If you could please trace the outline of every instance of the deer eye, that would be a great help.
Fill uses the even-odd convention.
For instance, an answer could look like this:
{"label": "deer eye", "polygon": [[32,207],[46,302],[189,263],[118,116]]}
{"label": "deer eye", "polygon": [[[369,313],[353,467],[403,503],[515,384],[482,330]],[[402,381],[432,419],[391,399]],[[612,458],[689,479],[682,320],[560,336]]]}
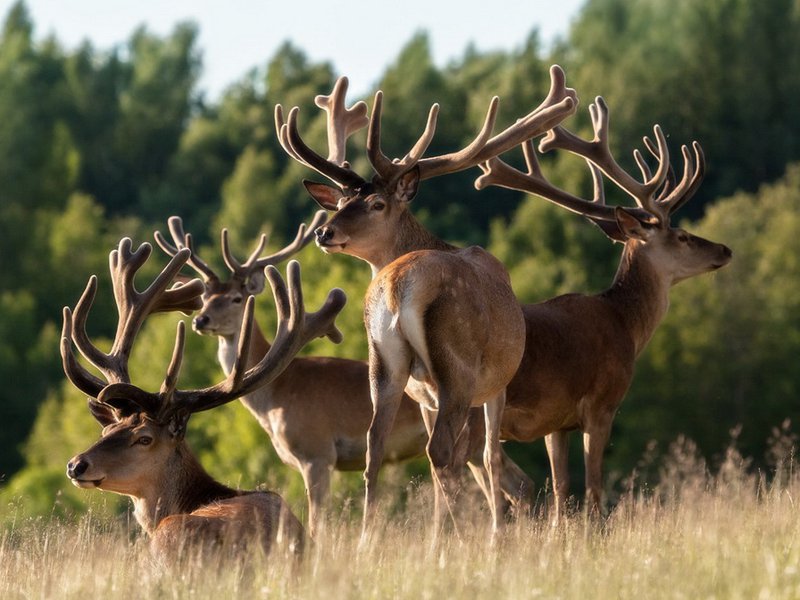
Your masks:
{"label": "deer eye", "polygon": [[147,446],[151,444],[153,440],[152,437],[148,436],[141,436],[133,443],[140,445]]}
{"label": "deer eye", "polygon": [[237,304],[241,303],[242,301],[242,297],[240,296],[236,296],[231,299],[232,303]]}
{"label": "deer eye", "polygon": [[380,211],[384,210],[385,206],[384,202],[379,200],[375,200],[371,205],[371,209],[376,211]]}

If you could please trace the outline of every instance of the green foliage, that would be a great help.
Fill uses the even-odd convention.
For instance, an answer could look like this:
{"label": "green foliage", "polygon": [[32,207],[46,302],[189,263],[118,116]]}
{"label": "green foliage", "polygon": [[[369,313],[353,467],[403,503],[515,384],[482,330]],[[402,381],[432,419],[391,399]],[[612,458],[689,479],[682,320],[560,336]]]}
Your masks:
{"label": "green foliage", "polygon": [[[139,28],[115,50],[97,50],[87,43],[66,51],[53,38],[36,43],[27,7],[20,1],[6,14],[0,35],[0,319],[0,502],[23,495],[28,514],[74,510],[102,495],[74,489],[62,475],[66,460],[98,436],[81,395],[64,380],[58,352],[61,307],[75,304],[91,273],[99,277],[99,290],[88,322],[89,335],[105,348],[117,324],[107,267],[108,253],[124,235],[140,244],[173,213],[181,216],[205,259],[219,266],[219,229],[228,226],[235,252],[245,254],[262,231],[271,232],[274,246],[291,240],[300,221],[308,221],[316,207],[299,181],[319,177],[288,158],[276,141],[273,105],[300,106],[299,127],[308,144],[325,155],[325,117],[312,102],[315,95],[329,93],[336,76],[329,62],[314,63],[290,42],[230,86],[218,103],[208,104],[195,89],[201,66],[196,26],[183,23],[163,37]],[[698,198],[686,208],[690,217],[706,216],[690,229],[733,246],[735,261],[719,273],[683,283],[673,291],[671,311],[646,352],[612,438],[609,467],[628,473],[651,438],[664,441],[686,432],[707,452],[724,444],[728,428],[744,423],[740,441],[745,452],[760,456],[765,432],[791,414],[800,383],[794,371],[800,337],[797,244],[800,168],[792,167],[780,182],[755,190],[780,176],[789,162],[800,160],[800,13],[794,0],[755,3],[744,0],[589,0],[554,53],[584,103],[571,127],[588,132],[588,101],[603,93],[612,109],[612,147],[622,163],[634,169],[629,150],[659,121],[667,132],[674,157],[680,144],[698,138],[711,166]],[[562,292],[597,292],[609,285],[620,250],[589,224],[539,199],[500,189],[474,191],[475,169],[423,182],[412,210],[445,240],[461,244],[485,244],[507,264],[520,300],[531,303]],[[429,154],[444,154],[467,145],[479,129],[491,96],[501,96],[498,130],[534,108],[547,93],[549,57],[534,30],[519,50],[482,53],[472,48],[445,69],[434,64],[427,33],[416,33],[387,67],[379,85],[384,91],[383,146],[389,156],[403,156],[421,133],[430,104],[441,103],[439,123]],[[236,404],[192,417],[188,440],[213,475],[230,484],[276,486],[302,506],[303,491],[299,476],[281,465],[260,428],[244,408]],[[337,322],[346,337],[341,346],[317,340],[304,352],[366,359],[362,296],[371,276],[366,265],[350,257],[325,255],[311,246],[300,253],[307,307],[317,309],[332,286],[343,287],[349,301]],[[177,315],[151,318],[141,333],[130,365],[138,384],[158,388],[172,349]],[[203,386],[220,380],[215,340],[189,334],[181,386]],[[589,179],[582,161],[556,154],[541,161],[554,184],[587,196]],[[268,334],[276,329],[273,302],[267,290],[257,301],[257,318]],[[365,134],[351,138],[348,157],[364,177],[372,172],[364,156]],[[358,474],[335,479],[339,496],[361,488]],[[154,256],[136,281],[141,287],[167,259]],[[516,447],[513,454],[532,468],[542,457]],[[105,510],[116,511],[126,502],[108,499]],[[519,151],[503,158],[520,167]]]}

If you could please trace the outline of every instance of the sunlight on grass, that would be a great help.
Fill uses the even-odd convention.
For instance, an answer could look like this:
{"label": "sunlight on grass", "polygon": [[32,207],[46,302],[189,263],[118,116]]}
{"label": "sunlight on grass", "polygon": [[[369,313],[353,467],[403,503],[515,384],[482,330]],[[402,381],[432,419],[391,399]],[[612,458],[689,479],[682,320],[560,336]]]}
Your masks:
{"label": "sunlight on grass", "polygon": [[134,522],[127,524],[88,514],[75,523],[25,519],[8,525],[0,540],[0,597],[5,599],[113,597],[216,598],[220,597],[327,598],[792,598],[800,597],[800,481],[791,457],[777,460],[769,479],[749,469],[749,462],[730,448],[713,477],[690,441],[678,440],[660,466],[660,479],[655,487],[624,492],[605,520],[591,520],[579,514],[554,527],[544,518],[521,518],[508,524],[494,549],[487,546],[488,514],[481,505],[460,509],[459,533],[447,532],[436,551],[432,549],[427,524],[431,492],[428,484],[410,489],[407,508],[382,519],[365,545],[359,549],[358,511],[331,516],[323,540],[308,545],[304,561],[294,569],[286,556],[276,553],[266,557],[255,554],[240,562],[229,556],[203,560],[188,558],[179,566],[164,566],[151,555]]}

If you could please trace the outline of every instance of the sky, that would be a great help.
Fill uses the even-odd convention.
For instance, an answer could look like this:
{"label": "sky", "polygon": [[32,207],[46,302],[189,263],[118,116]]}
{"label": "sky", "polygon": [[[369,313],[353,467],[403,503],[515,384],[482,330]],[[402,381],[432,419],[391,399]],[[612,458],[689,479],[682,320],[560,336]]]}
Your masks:
{"label": "sky", "polygon": [[[470,42],[480,51],[500,49],[510,51],[521,47],[530,32],[537,27],[545,45],[566,34],[570,24],[585,0],[407,0],[389,3],[383,0],[291,0],[279,3],[272,0],[25,0],[35,27],[34,35],[39,41],[52,33],[69,50],[88,38],[98,50],[106,50],[126,41],[137,27],[143,24],[154,33],[165,36],[181,21],[192,20],[200,27],[198,45],[202,52],[203,68],[200,85],[210,99],[215,100],[226,87],[239,79],[254,67],[264,66],[284,41],[289,40],[313,61],[330,61],[338,75],[348,75],[355,96],[371,88],[416,31],[428,31],[435,63],[440,67],[461,56]],[[4,19],[15,0],[0,0],[0,18]]]}

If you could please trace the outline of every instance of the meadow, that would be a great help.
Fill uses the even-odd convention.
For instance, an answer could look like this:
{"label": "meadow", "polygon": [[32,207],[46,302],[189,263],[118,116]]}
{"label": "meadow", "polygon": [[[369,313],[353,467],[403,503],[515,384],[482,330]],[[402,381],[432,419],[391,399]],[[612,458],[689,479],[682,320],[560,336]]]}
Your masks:
{"label": "meadow", "polygon": [[[768,473],[757,469],[731,445],[713,469],[701,457],[694,443],[679,439],[656,466],[657,483],[644,486],[633,472],[602,519],[590,519],[578,512],[555,527],[541,515],[511,519],[493,549],[487,546],[488,516],[481,503],[462,496],[457,528],[449,528],[434,550],[426,523],[432,494],[428,483],[406,486],[407,500],[402,510],[385,510],[369,540],[360,547],[359,514],[353,503],[331,514],[324,539],[308,545],[303,563],[295,566],[278,551],[267,557],[254,552],[241,561],[229,555],[203,559],[189,556],[179,564],[165,566],[154,558],[132,518],[111,519],[90,513],[72,522],[38,518],[11,523],[0,537],[0,597],[10,600],[33,598],[125,598],[136,597],[181,598],[478,598],[800,598],[800,478],[794,462],[794,438],[776,437],[771,441],[772,465]],[[389,480],[385,495],[387,502],[401,484]]]}

